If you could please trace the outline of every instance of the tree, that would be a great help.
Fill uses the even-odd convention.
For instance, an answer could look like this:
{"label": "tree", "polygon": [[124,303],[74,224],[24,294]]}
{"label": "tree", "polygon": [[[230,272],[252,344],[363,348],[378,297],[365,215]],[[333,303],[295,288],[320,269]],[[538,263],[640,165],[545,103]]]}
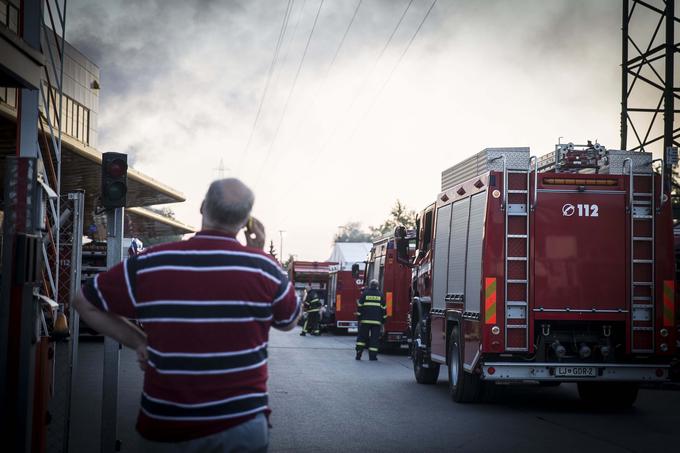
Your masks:
{"label": "tree", "polygon": [[349,222],[344,225],[339,227],[337,232],[334,238],[334,242],[372,242],[373,237],[372,233],[363,230],[360,222]]}
{"label": "tree", "polygon": [[274,259],[278,260],[275,248],[274,247],[273,239],[270,243],[269,253]]}
{"label": "tree", "polygon": [[287,270],[295,259],[295,255],[290,254],[288,258],[282,263],[282,267]]}
{"label": "tree", "polygon": [[415,223],[416,215],[415,211],[409,209],[397,199],[390,212],[390,215],[386,221],[378,227],[369,227],[374,238],[377,238],[385,235],[392,234],[397,226],[404,226],[408,229],[415,229]]}

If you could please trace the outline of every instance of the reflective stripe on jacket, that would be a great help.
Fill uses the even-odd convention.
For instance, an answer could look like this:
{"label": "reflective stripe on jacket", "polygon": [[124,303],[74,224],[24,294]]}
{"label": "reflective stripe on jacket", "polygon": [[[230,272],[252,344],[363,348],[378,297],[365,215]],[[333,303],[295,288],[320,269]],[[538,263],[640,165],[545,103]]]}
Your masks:
{"label": "reflective stripe on jacket", "polygon": [[313,299],[305,301],[304,306],[305,304],[305,312],[309,313],[314,312],[319,312],[321,307],[321,303],[320,299],[316,298]]}
{"label": "reflective stripe on jacket", "polygon": [[363,324],[369,324],[380,325],[384,323],[387,317],[385,301],[381,293],[378,289],[373,289],[367,288],[362,293],[360,298],[357,303],[359,315],[359,322]]}

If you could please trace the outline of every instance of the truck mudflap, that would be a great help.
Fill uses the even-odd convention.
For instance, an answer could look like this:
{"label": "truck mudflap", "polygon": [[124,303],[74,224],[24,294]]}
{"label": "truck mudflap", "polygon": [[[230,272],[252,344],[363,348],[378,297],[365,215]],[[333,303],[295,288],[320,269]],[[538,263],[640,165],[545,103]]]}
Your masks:
{"label": "truck mudflap", "polygon": [[619,381],[637,382],[650,381],[665,381],[669,379],[670,364],[639,364],[555,363],[524,363],[488,362],[481,365],[481,379],[489,381]]}

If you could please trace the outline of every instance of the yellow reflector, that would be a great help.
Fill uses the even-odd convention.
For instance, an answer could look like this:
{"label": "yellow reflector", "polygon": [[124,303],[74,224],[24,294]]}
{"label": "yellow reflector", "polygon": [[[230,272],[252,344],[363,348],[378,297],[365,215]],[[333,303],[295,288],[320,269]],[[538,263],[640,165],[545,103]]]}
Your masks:
{"label": "yellow reflector", "polygon": [[675,280],[665,280],[663,287],[663,323],[664,327],[672,327],[674,322],[675,316]]}
{"label": "yellow reflector", "polygon": [[392,316],[393,298],[393,293],[391,292],[387,292],[386,295],[386,311],[388,316]]}
{"label": "yellow reflector", "polygon": [[341,311],[341,295],[339,294],[337,295],[336,296],[336,311]]}
{"label": "yellow reflector", "polygon": [[497,296],[497,287],[496,278],[492,277],[486,277],[485,280],[485,324],[495,324],[497,321],[497,312],[496,308]]}

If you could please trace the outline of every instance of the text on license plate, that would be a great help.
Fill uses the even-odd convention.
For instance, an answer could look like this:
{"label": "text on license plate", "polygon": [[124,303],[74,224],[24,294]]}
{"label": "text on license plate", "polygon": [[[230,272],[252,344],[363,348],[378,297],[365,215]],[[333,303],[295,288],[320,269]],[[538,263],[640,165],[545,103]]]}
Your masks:
{"label": "text on license plate", "polygon": [[555,372],[555,376],[566,377],[597,377],[597,368],[593,367],[556,367]]}
{"label": "text on license plate", "polygon": [[358,332],[358,328],[354,327],[349,327],[348,329],[348,333],[356,333]]}

